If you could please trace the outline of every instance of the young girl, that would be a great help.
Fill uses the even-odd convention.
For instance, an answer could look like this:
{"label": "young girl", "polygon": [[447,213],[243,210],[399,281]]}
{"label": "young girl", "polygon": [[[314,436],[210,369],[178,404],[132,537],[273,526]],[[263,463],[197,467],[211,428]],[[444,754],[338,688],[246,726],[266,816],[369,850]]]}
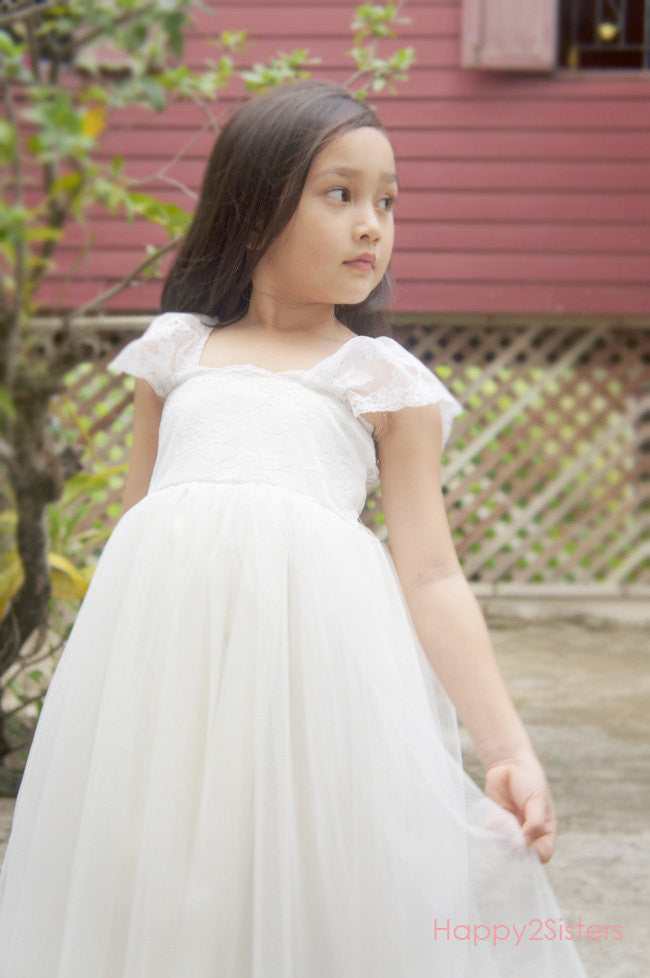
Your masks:
{"label": "young girl", "polygon": [[[387,296],[397,182],[390,141],[372,111],[335,84],[305,81],[275,90],[241,107],[220,134],[209,162],[194,222],[163,290],[163,312],[111,365],[136,376],[134,441],[123,515],[109,541],[47,695],[21,786],[0,884],[0,978],[577,978],[584,974],[540,865],[553,851],[556,819],[544,774],[499,676],[483,620],[458,563],[446,521],[440,485],[440,453],[459,405],[432,373],[393,339],[376,333]],[[462,772],[450,696],[488,771],[485,797]],[[359,521],[367,490],[380,478],[390,549]]]}

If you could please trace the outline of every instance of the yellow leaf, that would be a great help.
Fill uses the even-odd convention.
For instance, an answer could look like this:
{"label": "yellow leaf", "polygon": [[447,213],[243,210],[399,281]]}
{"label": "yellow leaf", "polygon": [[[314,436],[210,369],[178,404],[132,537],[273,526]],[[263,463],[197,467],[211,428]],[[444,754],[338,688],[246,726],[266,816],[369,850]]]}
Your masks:
{"label": "yellow leaf", "polygon": [[52,592],[54,597],[69,600],[81,600],[85,595],[90,581],[66,558],[58,554],[49,553],[49,564],[51,572]]}
{"label": "yellow leaf", "polygon": [[96,138],[103,131],[105,124],[105,114],[104,107],[100,105],[96,105],[86,111],[82,119],[82,131],[83,135],[92,138]]}
{"label": "yellow leaf", "polygon": [[8,554],[0,567],[0,620],[3,618],[12,600],[22,585],[24,577],[22,564],[18,556],[17,551],[14,550]]}

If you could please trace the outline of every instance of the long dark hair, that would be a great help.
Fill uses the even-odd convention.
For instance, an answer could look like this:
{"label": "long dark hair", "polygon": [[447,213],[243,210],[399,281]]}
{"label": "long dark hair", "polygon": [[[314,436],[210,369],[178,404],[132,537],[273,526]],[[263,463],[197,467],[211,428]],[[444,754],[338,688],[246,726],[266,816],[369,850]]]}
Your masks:
{"label": "long dark hair", "polygon": [[[383,128],[373,111],[344,88],[330,82],[309,80],[284,85],[252,99],[237,111],[220,132],[210,156],[193,220],[165,283],[161,303],[162,311],[184,311],[208,315],[223,325],[240,320],[248,310],[251,292],[251,277],[256,264],[296,211],[311,163],[327,142],[344,132],[361,127]],[[371,335],[386,331],[384,312],[391,295],[391,280],[389,271],[362,304],[335,307],[337,317],[357,333]]]}

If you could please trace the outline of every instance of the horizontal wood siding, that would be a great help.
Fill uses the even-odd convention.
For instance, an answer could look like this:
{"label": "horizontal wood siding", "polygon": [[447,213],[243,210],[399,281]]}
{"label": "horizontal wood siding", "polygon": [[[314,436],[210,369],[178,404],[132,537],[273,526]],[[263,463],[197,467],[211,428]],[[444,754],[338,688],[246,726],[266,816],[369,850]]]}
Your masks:
{"label": "horizontal wood siding", "polygon": [[[461,1],[407,3],[405,10],[412,24],[401,28],[399,44],[413,44],[418,60],[407,84],[397,85],[397,95],[372,96],[390,133],[396,150],[402,191],[397,208],[398,231],[394,267],[398,280],[396,309],[417,313],[650,315],[650,73],[512,74],[463,70],[460,66]],[[277,52],[303,47],[322,60],[313,74],[345,82],[351,74],[349,25],[353,4],[300,2],[214,4],[215,15],[201,14],[187,48],[188,60],[197,66],[216,53],[208,41],[224,29],[248,29],[250,45],[241,62],[263,61]],[[125,223],[97,212],[84,232],[74,228],[62,250],[46,295],[51,306],[73,305],[108,287],[137,263],[144,244],[165,242],[159,229]],[[158,175],[161,168],[206,122],[194,106],[177,105],[164,115],[141,111],[122,112],[101,145],[107,159],[121,152],[144,187],[190,209],[193,201]],[[213,136],[207,132],[195,137],[183,159],[166,173],[197,189]],[[108,308],[136,311],[156,310],[160,284],[151,282],[131,288],[108,304]],[[232,87],[214,107],[215,118],[222,119],[243,96],[242,85]]]}

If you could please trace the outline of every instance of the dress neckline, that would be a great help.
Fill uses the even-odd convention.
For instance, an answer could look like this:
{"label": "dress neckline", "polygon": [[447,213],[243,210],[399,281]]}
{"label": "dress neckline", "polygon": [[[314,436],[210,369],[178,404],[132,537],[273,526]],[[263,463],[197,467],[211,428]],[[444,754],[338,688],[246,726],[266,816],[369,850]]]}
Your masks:
{"label": "dress neckline", "polygon": [[295,368],[277,371],[247,362],[232,363],[215,366],[201,364],[200,361],[213,327],[206,327],[208,334],[199,348],[196,364],[197,369],[216,372],[222,372],[232,370],[247,370],[273,376],[284,376],[297,375],[306,376],[314,373],[317,369],[334,360],[353,343],[361,339],[369,339],[365,335],[357,334],[347,340],[331,354],[305,369]]}

